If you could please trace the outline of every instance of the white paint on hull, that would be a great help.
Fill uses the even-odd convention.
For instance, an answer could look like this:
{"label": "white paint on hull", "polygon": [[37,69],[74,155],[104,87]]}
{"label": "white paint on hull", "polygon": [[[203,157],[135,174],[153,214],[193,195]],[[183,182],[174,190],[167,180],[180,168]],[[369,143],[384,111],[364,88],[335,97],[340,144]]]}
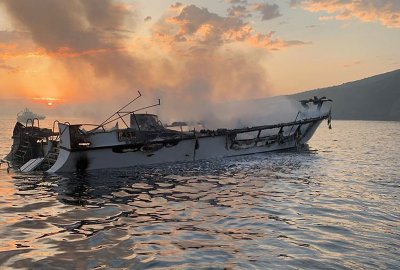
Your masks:
{"label": "white paint on hull", "polygon": [[[230,148],[230,142],[227,136],[201,137],[194,139],[187,139],[179,141],[177,145],[169,147],[163,147],[158,150],[150,152],[136,151],[117,153],[113,150],[113,146],[124,146],[128,143],[118,141],[118,130],[112,132],[93,134],[89,137],[92,144],[90,147],[81,151],[71,151],[66,147],[61,148],[57,161],[47,172],[71,172],[76,171],[78,162],[87,162],[87,170],[94,170],[108,168],[121,168],[134,166],[176,162],[180,162],[245,155],[295,148],[296,144],[295,139],[281,144],[277,142],[267,145],[259,146],[236,150]],[[312,136],[318,127],[321,121],[306,124],[301,127],[302,138],[300,144],[306,143]],[[69,137],[69,127],[60,123],[60,130],[65,130],[61,136],[61,145],[70,146]],[[196,147],[196,139],[198,142],[198,147]],[[296,125],[293,130],[297,129]]]}

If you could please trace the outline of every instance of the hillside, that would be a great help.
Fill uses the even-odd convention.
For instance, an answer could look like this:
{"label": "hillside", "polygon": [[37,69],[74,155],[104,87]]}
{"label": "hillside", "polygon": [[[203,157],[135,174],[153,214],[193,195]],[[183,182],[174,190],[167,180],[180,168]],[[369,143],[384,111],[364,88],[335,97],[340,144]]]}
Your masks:
{"label": "hillside", "polygon": [[400,121],[400,70],[394,71],[364,79],[336,86],[308,91],[288,96],[288,98],[297,100],[310,98],[314,96],[325,96],[334,100],[333,111],[333,116],[335,119],[358,120],[373,120],[396,121]]}

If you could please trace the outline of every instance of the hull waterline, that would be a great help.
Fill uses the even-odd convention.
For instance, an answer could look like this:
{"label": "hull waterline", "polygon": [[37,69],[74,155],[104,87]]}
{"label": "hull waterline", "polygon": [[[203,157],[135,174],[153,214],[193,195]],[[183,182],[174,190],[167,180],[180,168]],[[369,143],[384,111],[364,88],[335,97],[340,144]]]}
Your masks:
{"label": "hull waterline", "polygon": [[[99,125],[88,131],[84,129],[82,124],[72,125],[68,123],[58,123],[59,131],[56,140],[48,142],[49,148],[43,157],[30,159],[25,165],[21,167],[21,171],[28,172],[34,170],[42,170],[51,173],[59,173],[92,170],[122,168],[136,166],[178,162],[188,162],[207,159],[231,157],[299,148],[310,140],[322,121],[327,119],[330,125],[331,111],[330,106],[324,107],[330,100],[324,97],[320,99],[314,96],[314,99],[300,101],[302,105],[294,121],[282,123],[235,129],[199,130],[183,131],[182,126],[180,132],[163,126],[156,115],[122,111],[127,105]],[[124,121],[126,128],[120,129],[117,124],[113,129],[107,130],[104,126],[130,114],[130,126]],[[143,108],[149,108],[157,105]],[[115,115],[119,116],[113,119]]]}
{"label": "hull waterline", "polygon": [[[305,134],[299,142],[294,139],[281,143],[277,141],[273,142],[261,141],[257,145],[242,149],[233,149],[227,136],[214,136],[181,140],[175,145],[171,147],[163,147],[154,151],[146,151],[128,144],[126,145],[102,146],[75,151],[61,147],[57,162],[47,171],[51,173],[56,173],[71,172],[83,170],[97,170],[107,168],[122,168],[136,166],[180,162],[188,162],[207,159],[231,157],[284,150],[293,149],[308,142],[316,131],[322,120],[308,124],[301,128]],[[115,149],[123,149],[121,152]]]}

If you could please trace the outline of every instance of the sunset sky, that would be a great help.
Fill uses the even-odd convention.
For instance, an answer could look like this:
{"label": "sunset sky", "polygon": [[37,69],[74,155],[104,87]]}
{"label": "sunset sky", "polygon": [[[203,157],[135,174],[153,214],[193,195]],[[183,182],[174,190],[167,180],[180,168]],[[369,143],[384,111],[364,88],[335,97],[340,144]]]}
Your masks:
{"label": "sunset sky", "polygon": [[179,105],[184,110],[207,103],[259,98],[298,92],[342,83],[397,69],[400,65],[400,0],[285,0],[281,1],[223,0],[180,1],[156,0],[0,0],[0,101],[3,105],[14,104],[17,99],[47,106],[93,103],[100,104],[113,101],[117,104],[134,96],[137,90],[152,98],[161,98],[167,102],[179,99]]}

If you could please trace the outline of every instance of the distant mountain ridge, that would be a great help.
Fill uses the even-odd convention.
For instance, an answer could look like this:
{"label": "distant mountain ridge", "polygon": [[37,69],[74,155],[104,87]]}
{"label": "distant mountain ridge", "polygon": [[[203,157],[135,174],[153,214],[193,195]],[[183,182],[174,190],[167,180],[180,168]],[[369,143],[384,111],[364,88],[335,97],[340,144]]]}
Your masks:
{"label": "distant mountain ridge", "polygon": [[394,121],[400,121],[400,70],[396,70],[390,72],[360,80],[343,84],[338,86],[328,87],[304,92],[287,96],[288,98],[298,100],[312,98],[314,95],[320,97],[325,96],[334,100],[332,114],[335,119],[352,120],[371,120]]}

